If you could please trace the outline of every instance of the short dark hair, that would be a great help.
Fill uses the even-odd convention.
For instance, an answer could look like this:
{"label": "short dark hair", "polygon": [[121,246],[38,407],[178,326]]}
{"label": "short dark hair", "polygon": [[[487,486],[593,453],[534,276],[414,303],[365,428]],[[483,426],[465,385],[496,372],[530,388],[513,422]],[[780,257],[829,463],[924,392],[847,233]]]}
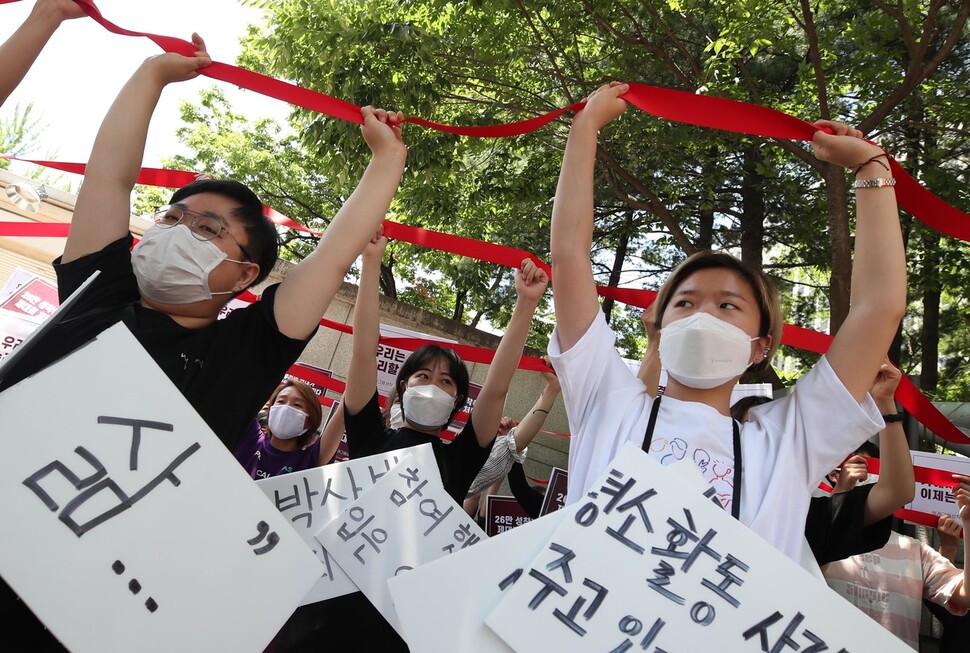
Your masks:
{"label": "short dark hair", "polygon": [[702,250],[691,255],[674,269],[661,287],[655,299],[656,308],[654,312],[655,327],[659,332],[665,310],[681,284],[696,271],[704,269],[727,269],[734,272],[743,278],[751,288],[757,302],[760,316],[759,336],[770,336],[771,340],[769,348],[761,362],[750,365],[746,371],[753,372],[765,369],[771,364],[771,359],[781,344],[782,331],[784,324],[777,292],[771,280],[762,272],[752,269],[740,260],[730,254],[708,250]]}
{"label": "short dark hair", "polygon": [[175,191],[170,200],[171,205],[188,197],[202,193],[210,193],[224,196],[239,202],[242,206],[233,212],[241,219],[247,234],[247,244],[246,248],[259,268],[259,273],[251,285],[256,285],[266,278],[278,260],[279,238],[274,224],[264,215],[263,204],[255,193],[247,186],[237,181],[217,179],[199,179]]}
{"label": "short dark hair", "polygon": [[456,386],[457,391],[454,408],[449,418],[449,423],[463,405],[468,396],[470,383],[469,373],[466,365],[457,353],[452,349],[433,344],[429,344],[421,347],[411,354],[402,365],[396,378],[395,388],[398,392],[397,401],[402,402],[403,391],[409,377],[428,363],[442,357],[448,360],[449,372]]}
{"label": "short dark hair", "polygon": [[763,395],[749,395],[739,399],[731,406],[730,411],[731,417],[735,420],[742,422],[746,421],[748,411],[755,406],[770,402],[773,398]]}
{"label": "short dark hair", "polygon": [[879,459],[880,455],[879,448],[877,444],[867,440],[858,447],[854,453],[870,458]]}

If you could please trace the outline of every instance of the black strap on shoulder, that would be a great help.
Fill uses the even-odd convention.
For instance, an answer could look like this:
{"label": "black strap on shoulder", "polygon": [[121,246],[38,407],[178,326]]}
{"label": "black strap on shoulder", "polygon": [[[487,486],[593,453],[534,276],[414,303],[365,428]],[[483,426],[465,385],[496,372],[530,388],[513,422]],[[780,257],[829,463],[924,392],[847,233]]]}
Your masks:
{"label": "black strap on shoulder", "polygon": [[737,421],[732,419],[733,435],[734,470],[733,479],[732,510],[732,515],[736,520],[740,520],[740,509],[743,469],[742,452],[739,426]]}
{"label": "black strap on shoulder", "polygon": [[661,397],[659,394],[653,401],[651,411],[642,444],[642,449],[645,453],[649,453],[660,405]]}
{"label": "black strap on shoulder", "polygon": [[[743,470],[742,450],[738,422],[732,419],[734,468],[733,482],[732,505],[731,513],[734,518],[740,520],[740,507]],[[645,453],[649,454],[661,402],[661,397],[659,393],[653,402],[641,448]]]}

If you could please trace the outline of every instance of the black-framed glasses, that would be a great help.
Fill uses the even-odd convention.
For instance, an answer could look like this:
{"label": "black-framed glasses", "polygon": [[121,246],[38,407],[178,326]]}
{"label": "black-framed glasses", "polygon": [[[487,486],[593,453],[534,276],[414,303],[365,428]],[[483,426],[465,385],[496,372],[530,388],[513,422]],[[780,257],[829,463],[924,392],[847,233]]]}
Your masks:
{"label": "black-framed glasses", "polygon": [[[177,205],[166,205],[157,208],[153,216],[154,223],[158,226],[164,228],[173,227],[184,222],[196,239],[203,241],[211,241],[218,237],[224,232],[229,235],[249,262],[253,262],[252,257],[229,230],[223,220],[214,214],[196,212]],[[184,220],[187,215],[191,217],[191,221]]]}

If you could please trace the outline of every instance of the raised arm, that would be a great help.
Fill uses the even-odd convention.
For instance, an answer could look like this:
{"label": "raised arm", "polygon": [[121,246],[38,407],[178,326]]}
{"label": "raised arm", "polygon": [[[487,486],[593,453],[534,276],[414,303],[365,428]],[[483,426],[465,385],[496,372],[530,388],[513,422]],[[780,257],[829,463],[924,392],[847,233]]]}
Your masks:
{"label": "raised arm", "polygon": [[952,563],[956,564],[957,550],[960,540],[963,535],[960,521],[954,519],[948,515],[941,515],[936,526],[940,540],[939,553],[946,558]]}
{"label": "raised arm", "polygon": [[637,376],[645,385],[650,396],[656,396],[658,389],[661,370],[661,364],[659,352],[660,333],[655,324],[654,311],[657,303],[652,303],[642,314],[641,319],[647,338],[647,347],[638,372]]}
{"label": "raised arm", "polygon": [[376,234],[372,231],[371,240],[363,249],[360,278],[353,319],[353,330],[352,354],[343,399],[344,408],[353,415],[359,413],[373,397],[377,383],[377,362],[376,358],[380,335],[379,283],[381,260],[388,240],[379,229]]}
{"label": "raised arm", "polygon": [[319,451],[318,465],[323,465],[328,464],[335,454],[340,444],[344,431],[344,412],[341,399],[336,404],[329,420],[325,426],[321,435]]}
{"label": "raised arm", "polygon": [[970,477],[953,473],[953,477],[957,483],[953,490],[954,497],[957,501],[964,534],[964,558],[963,581],[953,595],[950,600],[965,608],[970,608],[970,564],[966,564],[970,557],[970,538],[966,537],[970,524]]}
{"label": "raised arm", "polygon": [[618,97],[629,89],[628,85],[613,83],[598,89],[591,94],[585,106],[574,118],[567,141],[553,206],[550,240],[558,339],[562,352],[570,349],[585,333],[600,309],[590,259],[593,229],[593,186],[598,132],[600,128],[623,113],[628,103]]}
{"label": "raised arm", "polygon": [[[868,526],[892,515],[895,511],[913,500],[915,493],[915,477],[908,442],[901,422],[887,422],[885,428],[879,433],[880,465],[880,472],[878,480],[870,491],[865,505],[864,518],[864,525]],[[870,392],[881,414],[895,414],[897,410],[894,395],[902,373],[885,358]]]}
{"label": "raised arm", "polygon": [[406,160],[406,148],[401,136],[402,114],[364,106],[362,133],[372,153],[372,158],[356,188],[334,217],[314,252],[295,267],[281,284],[276,295],[275,314],[278,326],[283,335],[303,339],[313,332],[339,288],[349,268],[382,223],[400,183]]}
{"label": "raised arm", "polygon": [[147,59],[128,81],[108,111],[97,134],[77,201],[62,260],[66,263],[101,249],[128,233],[130,214],[130,195],[140,170],[150,121],[163,89],[167,84],[196,77],[199,69],[211,63],[203,41],[197,34],[193,34],[192,42],[198,49],[194,58],[168,53]]}
{"label": "raised arm", "polygon": [[[560,385],[557,376],[551,372],[542,372],[546,385],[530,411],[515,427],[514,434],[517,452],[521,452],[527,448],[544,424],[554,403],[560,392]],[[548,366],[552,367],[548,357],[542,356]]]}
{"label": "raised arm", "polygon": [[0,47],[0,107],[4,104],[9,96],[21,82],[50,38],[64,20],[76,18],[86,15],[73,0],[37,0],[29,15],[22,24]]}
{"label": "raised arm", "polygon": [[[862,401],[891,344],[906,307],[906,262],[894,189],[889,186],[856,189],[856,232],[851,284],[851,307],[826,356],[843,385],[857,401]],[[817,158],[831,163],[856,170],[856,180],[892,179],[887,157],[881,148],[862,140],[862,133],[839,123],[819,121],[817,125],[834,129],[835,136],[819,131],[812,141]]]}
{"label": "raised arm", "polygon": [[516,273],[515,282],[517,297],[511,318],[490,366],[470,417],[480,446],[485,447],[491,446],[496,434],[511,381],[523,351],[535,311],[549,281],[545,272],[529,259],[525,259]]}

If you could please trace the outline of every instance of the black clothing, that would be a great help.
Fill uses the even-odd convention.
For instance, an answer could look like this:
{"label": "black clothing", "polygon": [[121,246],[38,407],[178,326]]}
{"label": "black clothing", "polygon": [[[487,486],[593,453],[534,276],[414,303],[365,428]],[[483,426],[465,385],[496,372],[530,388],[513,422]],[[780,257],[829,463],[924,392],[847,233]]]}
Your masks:
{"label": "black clothing", "polygon": [[439,438],[407,428],[393,429],[386,428],[378,400],[376,389],[373,398],[357,414],[352,415],[345,409],[345,428],[350,459],[354,459],[427,443],[431,443],[445,490],[462,506],[469,488],[486,461],[491,450],[491,444],[484,448],[479,445],[471,418],[451,444],[447,444]]}
{"label": "black clothing", "polygon": [[805,525],[805,534],[816,560],[820,566],[855,555],[880,549],[887,544],[892,528],[892,515],[867,527],[863,525],[865,506],[869,493],[875,485],[865,485],[856,487],[846,492],[823,497],[812,497]]}
{"label": "black clothing", "polygon": [[129,252],[133,240],[130,234],[99,251],[67,263],[55,261],[60,299],[65,299],[97,269],[100,273],[61,322],[46,335],[7,376],[0,391],[62,358],[119,321],[123,322],[230,451],[310,339],[296,340],[279,333],[274,314],[275,284],[265,291],[261,300],[249,307],[232,311],[228,316],[200,329],[184,328],[165,314],[142,306]]}

